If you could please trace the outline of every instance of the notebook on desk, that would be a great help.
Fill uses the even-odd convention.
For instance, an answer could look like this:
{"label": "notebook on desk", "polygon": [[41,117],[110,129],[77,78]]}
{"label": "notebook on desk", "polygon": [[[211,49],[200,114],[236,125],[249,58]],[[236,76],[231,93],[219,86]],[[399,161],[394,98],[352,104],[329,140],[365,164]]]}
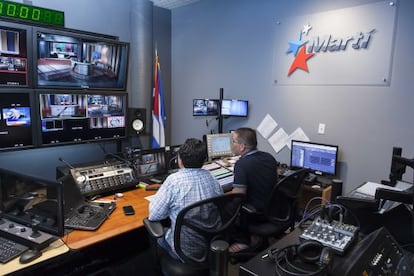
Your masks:
{"label": "notebook on desk", "polygon": [[64,227],[69,229],[90,230],[94,230],[98,229],[114,210],[116,206],[116,202],[88,202],[71,176],[63,176],[62,181],[64,184]]}

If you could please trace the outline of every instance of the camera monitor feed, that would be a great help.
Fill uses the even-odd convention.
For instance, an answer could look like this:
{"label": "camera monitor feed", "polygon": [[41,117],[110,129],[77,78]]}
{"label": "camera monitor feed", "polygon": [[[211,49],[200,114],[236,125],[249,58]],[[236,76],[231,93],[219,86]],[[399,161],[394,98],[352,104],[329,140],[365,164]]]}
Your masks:
{"label": "camera monitor feed", "polygon": [[248,116],[248,101],[246,100],[235,100],[223,99],[222,102],[221,111],[221,115],[225,116],[246,117]]}
{"label": "camera monitor feed", "polygon": [[215,99],[193,99],[193,116],[218,116],[219,114],[219,100]]}
{"label": "camera monitor feed", "polygon": [[40,111],[42,139],[42,144],[50,144],[66,142],[76,142],[124,137],[126,130],[125,122],[126,116],[126,95],[120,94],[113,95],[95,94],[40,94]]}
{"label": "camera monitor feed", "polygon": [[30,104],[31,106],[31,98],[30,93],[23,92],[18,94],[17,90],[15,93],[0,93],[0,150],[15,149],[25,147],[30,147],[34,146],[32,126],[31,111]]}

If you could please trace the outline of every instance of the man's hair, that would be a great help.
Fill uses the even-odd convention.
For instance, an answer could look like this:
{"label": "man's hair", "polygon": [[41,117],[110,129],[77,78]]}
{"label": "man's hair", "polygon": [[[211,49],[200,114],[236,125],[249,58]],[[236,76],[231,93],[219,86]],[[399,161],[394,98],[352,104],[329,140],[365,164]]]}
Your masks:
{"label": "man's hair", "polygon": [[237,142],[241,144],[244,144],[246,148],[251,149],[256,149],[257,147],[257,137],[256,132],[254,129],[246,127],[242,127],[235,130],[236,135],[237,133],[238,140]]}
{"label": "man's hair", "polygon": [[201,168],[206,160],[207,156],[207,148],[205,143],[195,138],[188,138],[183,145],[181,145],[178,151],[179,156],[185,168]]}

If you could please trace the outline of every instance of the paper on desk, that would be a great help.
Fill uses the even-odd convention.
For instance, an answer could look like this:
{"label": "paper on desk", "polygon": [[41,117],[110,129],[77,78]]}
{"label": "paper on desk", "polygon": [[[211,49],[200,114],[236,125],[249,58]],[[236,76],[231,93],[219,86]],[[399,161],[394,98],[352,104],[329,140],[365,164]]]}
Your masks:
{"label": "paper on desk", "polygon": [[145,197],[145,199],[149,201],[150,203],[151,201],[155,195],[156,194]]}
{"label": "paper on desk", "polygon": [[372,182],[367,182],[360,187],[356,189],[356,192],[366,195],[370,196],[375,197],[375,195],[377,188],[383,188],[391,190],[399,191],[403,191],[403,189],[398,187],[394,187],[378,183]]}

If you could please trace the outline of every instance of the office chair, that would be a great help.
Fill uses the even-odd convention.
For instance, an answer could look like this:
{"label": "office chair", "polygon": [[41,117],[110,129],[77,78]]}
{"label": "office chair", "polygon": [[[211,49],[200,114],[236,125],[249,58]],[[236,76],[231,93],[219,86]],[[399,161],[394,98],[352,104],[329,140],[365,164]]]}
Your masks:
{"label": "office chair", "polygon": [[[204,275],[226,275],[227,269],[227,252],[228,254],[227,231],[236,219],[240,211],[245,195],[235,193],[231,194],[226,194],[200,201],[192,204],[181,210],[177,217],[174,233],[174,242],[175,250],[182,261],[177,260],[172,257],[157,244],[157,239],[164,236],[162,222],[150,221],[145,217],[144,224],[149,234],[155,265],[160,265],[162,271],[169,275],[181,275],[186,276],[195,275],[199,276]],[[201,253],[197,255],[185,252],[181,245],[181,239],[185,236],[190,237],[191,241],[190,247],[199,249],[202,248]],[[209,217],[200,217],[200,209],[209,207]],[[213,256],[212,252],[218,253]]]}
{"label": "office chair", "polygon": [[248,224],[248,232],[253,235],[259,238],[260,242],[251,248],[238,252],[232,253],[230,257],[232,262],[244,261],[254,256],[260,251],[268,247],[272,240],[279,238],[288,230],[293,231],[298,214],[298,204],[300,197],[304,180],[310,170],[307,169],[301,169],[279,180],[277,184],[273,188],[269,199],[266,205],[264,212],[259,212],[252,206],[248,204],[243,204],[241,212],[245,217]]}

